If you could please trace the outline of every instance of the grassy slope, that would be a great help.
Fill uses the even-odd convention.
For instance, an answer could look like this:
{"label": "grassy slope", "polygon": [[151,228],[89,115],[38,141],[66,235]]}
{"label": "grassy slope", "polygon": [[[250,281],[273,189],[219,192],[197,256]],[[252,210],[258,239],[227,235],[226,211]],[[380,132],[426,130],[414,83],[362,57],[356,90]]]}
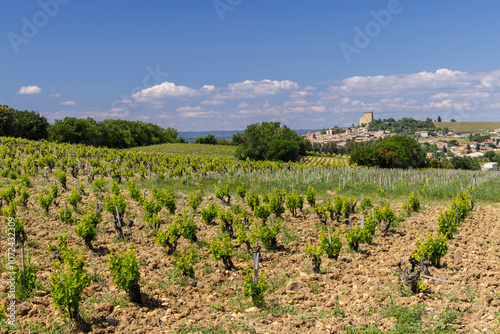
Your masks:
{"label": "grassy slope", "polygon": [[477,131],[486,130],[492,130],[500,128],[500,122],[436,122],[433,124],[437,127],[443,128],[448,127],[450,131],[465,132]]}

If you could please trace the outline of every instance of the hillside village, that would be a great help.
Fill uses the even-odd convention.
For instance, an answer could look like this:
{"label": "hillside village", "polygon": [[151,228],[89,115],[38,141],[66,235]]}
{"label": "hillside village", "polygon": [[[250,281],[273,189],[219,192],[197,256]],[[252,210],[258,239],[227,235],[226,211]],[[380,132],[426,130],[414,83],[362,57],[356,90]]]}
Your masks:
{"label": "hillside village", "polygon": [[[491,151],[498,153],[500,152],[500,129],[496,129],[492,131],[462,132],[462,133],[449,131],[445,134],[444,131],[417,131],[411,132],[415,137],[424,147],[428,158],[441,157],[446,157],[451,158],[455,156],[477,158],[482,158],[486,152]],[[365,112],[359,121],[359,126],[345,127],[343,128],[335,127],[316,132],[310,132],[304,136],[315,146],[328,144],[332,143],[339,146],[345,146],[348,141],[361,142],[383,138],[397,134],[393,132],[381,130],[373,131],[369,131],[369,124],[374,121],[373,112]],[[481,140],[473,140],[477,138]]]}

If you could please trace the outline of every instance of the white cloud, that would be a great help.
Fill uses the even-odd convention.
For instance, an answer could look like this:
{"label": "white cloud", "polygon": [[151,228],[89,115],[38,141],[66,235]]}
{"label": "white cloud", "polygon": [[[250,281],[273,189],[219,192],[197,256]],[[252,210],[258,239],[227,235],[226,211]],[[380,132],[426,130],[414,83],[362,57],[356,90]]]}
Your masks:
{"label": "white cloud", "polygon": [[175,110],[178,112],[200,112],[204,110],[204,109],[199,106],[194,107],[188,106],[183,106],[185,107],[180,107]]}
{"label": "white cloud", "polygon": [[248,107],[248,103],[246,102],[243,102],[239,103],[238,107],[241,108],[246,108]]}
{"label": "white cloud", "polygon": [[411,74],[406,74],[385,76],[381,75],[377,76],[357,76],[344,79],[339,85],[334,85],[330,86],[330,92],[333,94],[343,95],[366,96],[396,95],[401,92],[421,94],[437,89],[450,88],[467,87],[471,85],[470,81],[471,77],[467,72],[455,71],[445,69],[441,69],[434,72],[422,72]]}
{"label": "white cloud", "polygon": [[19,91],[18,94],[29,95],[33,94],[37,94],[41,93],[42,89],[37,86],[33,85],[34,86],[22,86]]}
{"label": "white cloud", "polygon": [[228,103],[224,101],[214,100],[205,100],[200,103],[203,105],[223,105]]}
{"label": "white cloud", "polygon": [[57,98],[61,96],[61,94],[59,93],[56,93],[48,95],[53,98]]}
{"label": "white cloud", "polygon": [[275,95],[282,92],[289,90],[296,90],[300,87],[298,84],[292,81],[287,80],[279,81],[266,80],[259,81],[247,80],[242,82],[229,84],[228,87],[229,92],[225,92],[220,94],[215,97],[217,99],[226,99],[249,98],[253,98],[261,96]]}
{"label": "white cloud", "polygon": [[164,83],[143,90],[132,95],[132,96],[136,102],[149,102],[156,99],[174,98],[178,98],[191,97],[197,95],[197,90],[189,87],[183,86],[178,86],[173,83],[169,82],[162,82]]}
{"label": "white cloud", "polygon": [[74,101],[65,101],[63,102],[59,103],[62,105],[70,106],[78,104]]}
{"label": "white cloud", "polygon": [[180,113],[180,116],[184,118],[199,118],[199,117],[203,118],[220,116],[223,113],[211,111],[184,111]]}

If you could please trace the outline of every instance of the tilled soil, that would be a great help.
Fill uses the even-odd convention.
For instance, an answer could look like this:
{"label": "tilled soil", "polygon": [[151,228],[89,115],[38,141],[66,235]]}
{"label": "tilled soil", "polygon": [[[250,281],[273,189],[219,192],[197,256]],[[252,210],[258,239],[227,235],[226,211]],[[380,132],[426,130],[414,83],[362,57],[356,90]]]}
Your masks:
{"label": "tilled soil", "polygon": [[[343,331],[347,327],[376,326],[383,332],[393,327],[397,319],[383,317],[380,311],[390,303],[407,306],[425,304],[423,322],[431,325],[446,308],[461,314],[452,326],[459,333],[471,333],[494,328],[497,324],[497,315],[500,310],[500,270],[499,265],[500,237],[500,209],[491,207],[477,207],[459,228],[459,233],[448,243],[449,249],[439,268],[430,267],[431,276],[449,281],[447,283],[426,279],[427,291],[416,295],[407,295],[401,292],[395,270],[398,259],[408,266],[408,258],[419,238],[425,239],[428,231],[436,232],[439,210],[445,208],[426,207],[400,223],[385,236],[378,230],[371,245],[362,244],[360,253],[349,251],[342,235],[343,245],[338,261],[322,256],[321,274],[312,274],[311,260],[306,256],[305,242],[319,244],[319,221],[308,207],[294,219],[289,212],[284,214],[285,231],[278,237],[279,251],[273,252],[263,251],[260,272],[266,275],[269,286],[265,309],[255,308],[243,295],[243,268],[251,268],[252,261],[245,248],[236,246],[233,261],[238,270],[225,271],[222,262],[215,262],[207,248],[211,238],[219,233],[219,226],[208,226],[202,222],[199,212],[194,216],[198,229],[198,254],[200,258],[196,264],[196,286],[174,273],[174,257],[166,255],[162,247],[154,243],[152,233],[142,221],[142,209],[128,197],[127,216],[135,218],[132,243],[137,250],[141,276],[142,305],[130,303],[125,292],[117,290],[109,271],[107,251],[112,248],[125,251],[131,243],[117,240],[112,224],[112,216],[105,212],[94,247],[100,251],[92,252],[85,248],[83,242],[74,232],[74,228],[59,221],[54,206],[49,217],[44,216],[35,200],[30,200],[31,209],[20,213],[31,241],[39,244],[31,252],[33,262],[41,268],[38,273],[39,281],[45,288],[28,301],[17,300],[16,319],[24,328],[13,333],[27,333],[27,324],[35,324],[44,330],[53,330],[66,319],[55,309],[50,294],[51,255],[47,248],[49,243],[55,244],[58,233],[68,230],[72,236],[68,244],[85,256],[87,269],[94,281],[85,290],[79,311],[92,326],[92,333],[171,333],[177,331],[208,333],[254,332],[259,333],[335,333]],[[212,202],[224,206],[219,200],[207,197],[202,205]],[[189,246],[189,242],[182,239],[177,250],[182,250]],[[177,205],[179,209],[187,206],[187,199],[179,199]],[[346,225],[330,225],[333,230],[343,230]],[[2,273],[4,292],[8,289],[5,278],[8,274]],[[1,243],[2,254],[6,254],[6,243]],[[395,213],[401,213],[401,208],[393,206]],[[233,201],[241,206],[249,210],[241,201]],[[2,227],[7,219],[2,216]],[[6,329],[0,329],[0,333],[7,333]],[[90,201],[91,194],[83,200]],[[38,198],[35,191],[31,198]],[[344,315],[337,313],[341,309]]]}

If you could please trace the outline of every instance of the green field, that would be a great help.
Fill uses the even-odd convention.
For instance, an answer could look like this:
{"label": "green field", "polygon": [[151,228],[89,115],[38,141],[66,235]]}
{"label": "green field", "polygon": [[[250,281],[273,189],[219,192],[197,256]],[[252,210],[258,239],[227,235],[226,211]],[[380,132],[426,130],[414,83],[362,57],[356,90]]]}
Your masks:
{"label": "green field", "polygon": [[134,151],[138,151],[148,153],[161,153],[168,154],[191,155],[196,155],[218,157],[233,157],[236,147],[234,146],[217,145],[193,144],[167,143],[169,144],[164,144],[148,146],[144,147],[137,147],[130,150]]}
{"label": "green field", "polygon": [[437,127],[443,128],[448,127],[449,131],[460,132],[469,132],[493,130],[500,128],[500,122],[436,122],[433,124]]}

